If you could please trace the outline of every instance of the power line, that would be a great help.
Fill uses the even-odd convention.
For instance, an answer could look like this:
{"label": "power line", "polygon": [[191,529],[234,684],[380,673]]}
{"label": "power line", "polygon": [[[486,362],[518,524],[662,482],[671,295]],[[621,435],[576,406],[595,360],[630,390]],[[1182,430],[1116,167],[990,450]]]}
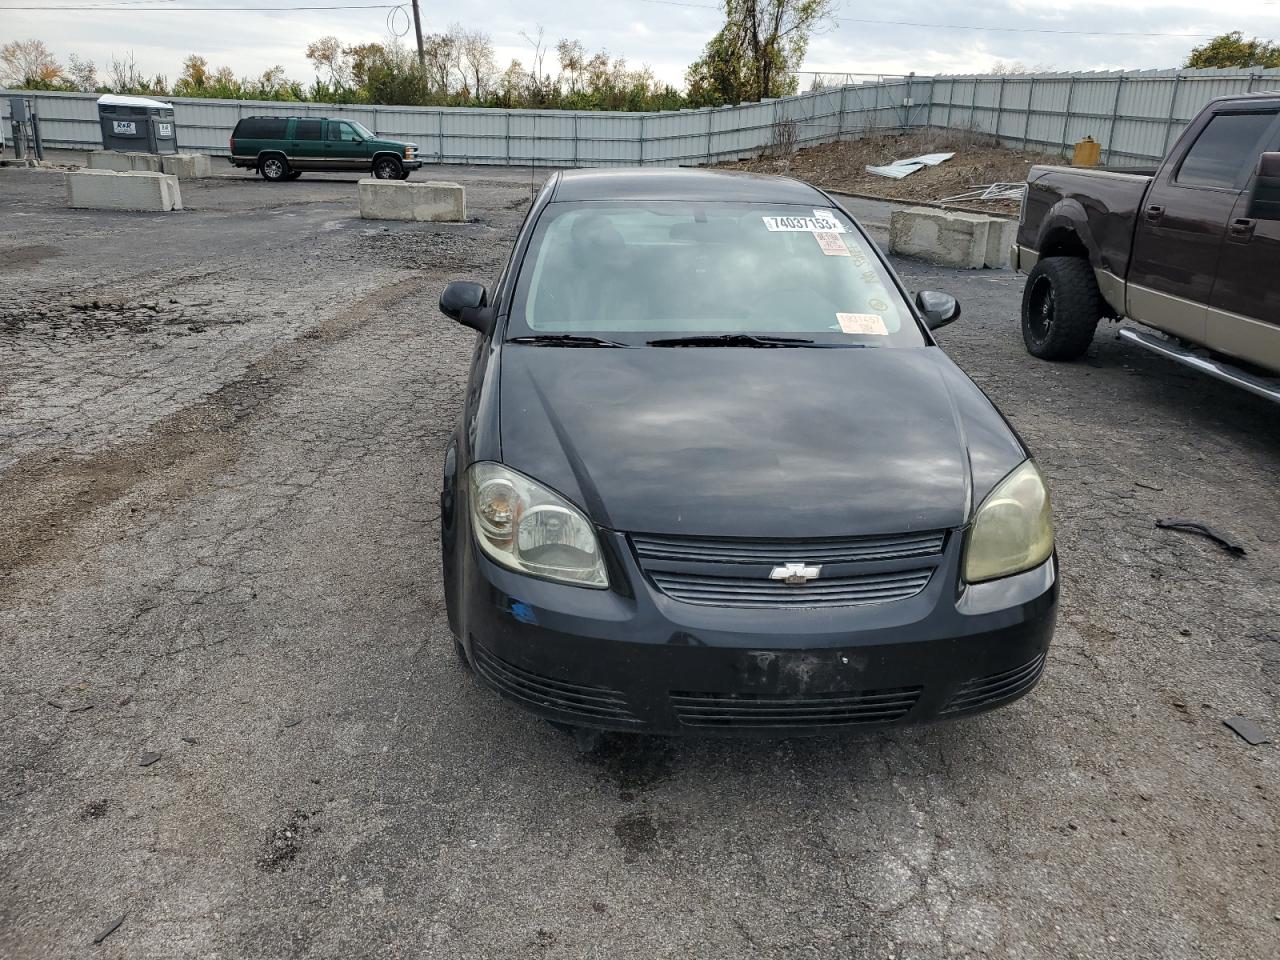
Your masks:
{"label": "power line", "polygon": [[[1194,39],[1209,38],[1217,35],[1192,33],[1096,31],[1021,27],[1009,27],[950,24],[843,17],[833,17],[837,22],[862,24],[903,26],[938,29],[970,30],[974,31],[1049,34],[1083,36],[1150,37],[1168,37]],[[683,0],[641,0],[646,3],[720,11],[720,6],[687,2]]]}

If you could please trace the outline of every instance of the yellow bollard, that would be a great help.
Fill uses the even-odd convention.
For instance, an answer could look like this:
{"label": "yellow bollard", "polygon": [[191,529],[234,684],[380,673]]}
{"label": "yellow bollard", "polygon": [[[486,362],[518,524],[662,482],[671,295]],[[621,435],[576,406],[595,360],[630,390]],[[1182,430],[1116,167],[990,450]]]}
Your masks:
{"label": "yellow bollard", "polygon": [[1101,145],[1090,136],[1086,137],[1075,144],[1071,164],[1072,166],[1089,167],[1097,166],[1100,162],[1101,150]]}

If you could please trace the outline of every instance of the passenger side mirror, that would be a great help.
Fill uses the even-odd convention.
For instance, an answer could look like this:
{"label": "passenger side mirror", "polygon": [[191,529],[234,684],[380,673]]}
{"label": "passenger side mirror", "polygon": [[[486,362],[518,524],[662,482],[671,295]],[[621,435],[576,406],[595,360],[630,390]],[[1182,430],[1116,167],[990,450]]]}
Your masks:
{"label": "passenger side mirror", "polygon": [[1280,220],[1280,152],[1264,152],[1259,159],[1248,212],[1249,216],[1257,219]]}
{"label": "passenger side mirror", "polygon": [[448,284],[440,296],[439,307],[442,313],[464,325],[485,334],[491,332],[494,320],[494,312],[488,303],[488,291],[483,284],[464,281],[456,281]]}
{"label": "passenger side mirror", "polygon": [[936,329],[955,321],[961,314],[961,306],[955,298],[947,294],[934,291],[921,291],[916,295],[915,302],[929,329]]}

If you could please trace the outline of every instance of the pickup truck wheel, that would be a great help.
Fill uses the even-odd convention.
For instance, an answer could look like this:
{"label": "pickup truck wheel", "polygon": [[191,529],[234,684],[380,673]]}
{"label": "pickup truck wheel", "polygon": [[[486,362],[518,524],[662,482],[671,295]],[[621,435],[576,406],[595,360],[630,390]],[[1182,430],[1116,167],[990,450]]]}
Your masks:
{"label": "pickup truck wheel", "polygon": [[400,179],[403,172],[401,163],[393,157],[381,157],[373,165],[373,173],[375,178],[387,180],[396,179]]}
{"label": "pickup truck wheel", "polygon": [[1087,260],[1071,257],[1050,257],[1039,261],[1029,274],[1024,290],[1022,304],[1022,329],[1026,348],[1033,356],[1050,360],[1072,360],[1084,354],[1092,340],[1098,322],[1104,311],[1103,300],[1091,267]]}

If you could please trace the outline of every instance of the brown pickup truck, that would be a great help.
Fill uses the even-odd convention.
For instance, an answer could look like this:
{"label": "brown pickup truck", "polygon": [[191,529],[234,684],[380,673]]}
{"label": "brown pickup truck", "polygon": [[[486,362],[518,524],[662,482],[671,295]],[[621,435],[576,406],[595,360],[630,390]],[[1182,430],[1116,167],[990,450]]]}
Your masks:
{"label": "brown pickup truck", "polygon": [[1123,326],[1118,333],[1127,340],[1280,403],[1280,93],[1222,98],[1209,103],[1183,133],[1156,170],[1123,170],[1036,166],[1030,170],[1012,262],[1017,270],[1029,273],[1022,300],[1022,329],[1028,352],[1048,360],[1074,359],[1085,353],[1100,318],[1128,318],[1160,332]]}

